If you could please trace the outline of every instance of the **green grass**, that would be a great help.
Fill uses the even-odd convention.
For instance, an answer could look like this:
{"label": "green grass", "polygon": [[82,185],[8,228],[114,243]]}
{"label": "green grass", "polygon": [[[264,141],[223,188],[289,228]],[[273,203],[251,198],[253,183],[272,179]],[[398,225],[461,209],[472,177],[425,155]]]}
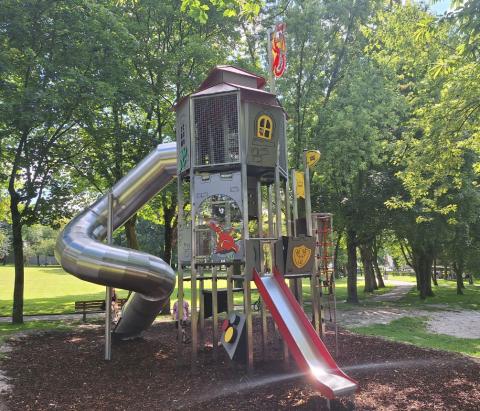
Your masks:
{"label": "green grass", "polygon": [[393,280],[397,281],[401,281],[406,282],[416,283],[416,279],[415,275],[409,274],[403,274],[403,275],[397,272],[393,274],[388,274],[387,279],[387,281]]}
{"label": "green grass", "polygon": [[376,324],[368,326],[351,328],[352,331],[365,335],[379,336],[390,340],[409,343],[420,347],[437,349],[447,351],[458,352],[477,357],[480,357],[480,339],[465,339],[439,334],[434,334],[427,331],[426,324],[426,318],[419,318],[405,317],[393,321],[388,324]]}
{"label": "green grass", "polygon": [[[73,276],[65,272],[59,267],[25,267],[25,274],[24,305],[24,315],[39,314],[68,313],[74,312],[74,301],[87,300],[97,300],[105,298],[105,287],[80,280]],[[0,316],[7,316],[11,315],[13,294],[14,272],[14,266],[0,266]],[[120,289],[119,293],[120,297],[126,297],[127,292]]]}
{"label": "green grass", "polygon": [[[65,272],[59,267],[25,267],[24,315],[55,314],[64,314],[74,312],[74,301],[104,299],[105,287],[77,279],[76,277]],[[0,316],[11,316],[14,274],[14,266],[0,266]],[[336,284],[337,301],[342,301],[346,299],[347,293],[346,279],[339,279]],[[310,299],[309,280],[304,280],[303,290],[306,302]],[[190,301],[191,295],[190,282],[184,282],[184,288],[185,298]],[[242,304],[243,293],[234,293],[234,304]],[[258,297],[258,292],[252,283],[252,300],[255,301]],[[370,295],[359,291],[359,298],[363,301],[367,300]],[[218,289],[226,288],[226,280],[218,280]],[[391,291],[391,286],[374,293],[379,294]],[[127,291],[117,290],[120,297],[126,297]],[[205,280],[205,289],[211,288],[211,281]],[[176,300],[177,288],[172,294],[172,301]],[[359,290],[362,284],[359,282]]]}
{"label": "green grass", "polygon": [[457,295],[456,290],[456,282],[449,280],[438,280],[438,287],[433,287],[434,297],[430,297],[423,301],[418,297],[418,291],[414,288],[403,298],[397,303],[399,305],[417,308],[436,308],[434,307],[428,307],[437,304],[446,305],[453,309],[458,308],[463,309],[480,310],[480,286],[465,284],[464,295]]}
{"label": "green grass", "polygon": [[[338,303],[340,303],[337,307],[340,309],[350,309],[357,306],[355,305],[345,303],[347,296],[347,278],[342,278],[335,281],[335,292],[336,298]],[[363,277],[357,282],[358,290],[358,296],[360,303],[367,303],[371,297],[378,295],[384,294],[389,292],[395,287],[389,284],[384,288],[377,290],[373,293],[363,293]],[[310,293],[309,280],[304,280],[303,285],[303,291],[304,297],[306,301],[310,301],[311,297]]]}

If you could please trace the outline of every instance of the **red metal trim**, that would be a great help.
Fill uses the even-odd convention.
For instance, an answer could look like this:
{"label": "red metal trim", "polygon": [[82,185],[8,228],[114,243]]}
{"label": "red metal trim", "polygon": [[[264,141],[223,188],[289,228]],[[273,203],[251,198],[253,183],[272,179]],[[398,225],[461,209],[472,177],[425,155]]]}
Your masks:
{"label": "red metal trim", "polygon": [[281,275],[276,267],[273,268],[274,277],[279,284],[286,297],[294,310],[298,319],[302,322],[303,327],[305,328],[313,342],[320,356],[326,361],[332,372],[347,379],[356,384],[358,383],[338,368],[338,366],[323,342],[318,335],[310,322],[286,284],[284,279]]}
{"label": "red metal trim", "polygon": [[299,349],[298,346],[290,332],[286,324],[277,309],[275,304],[271,298],[269,293],[255,269],[253,271],[253,278],[256,285],[275,321],[278,326],[280,332],[287,344],[291,353],[300,369],[305,373],[321,393],[330,399],[334,399],[335,397],[331,389],[328,387],[322,384],[316,379],[311,376],[310,369]]}
{"label": "red metal trim", "polygon": [[[284,279],[280,274],[276,268],[273,269],[274,277],[295,313],[298,319],[306,330],[313,342],[319,356],[325,360],[331,372],[344,378],[356,384],[358,383],[340,370],[316,332],[286,284]],[[253,278],[258,290],[265,302],[272,315],[296,362],[300,369],[310,376],[310,369],[288,327],[278,311],[275,304],[257,272],[254,268],[253,273]],[[322,384],[316,378],[311,378],[319,391],[329,399],[336,398],[330,388]]]}

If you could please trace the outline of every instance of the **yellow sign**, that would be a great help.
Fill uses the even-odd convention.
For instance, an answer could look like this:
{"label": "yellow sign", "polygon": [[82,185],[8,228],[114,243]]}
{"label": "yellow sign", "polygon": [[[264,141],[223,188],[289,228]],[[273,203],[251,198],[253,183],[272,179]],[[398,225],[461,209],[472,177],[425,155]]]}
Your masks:
{"label": "yellow sign", "polygon": [[306,161],[309,168],[313,168],[318,162],[320,159],[321,155],[320,151],[316,150],[308,150],[306,153]]}
{"label": "yellow sign", "polygon": [[305,184],[304,173],[301,171],[295,171],[296,189],[296,194],[297,198],[301,198],[305,199]]}
{"label": "yellow sign", "polygon": [[295,266],[296,267],[300,269],[304,267],[308,262],[310,258],[312,251],[312,250],[304,245],[300,245],[302,246],[295,247],[293,248],[292,255],[293,262]]}

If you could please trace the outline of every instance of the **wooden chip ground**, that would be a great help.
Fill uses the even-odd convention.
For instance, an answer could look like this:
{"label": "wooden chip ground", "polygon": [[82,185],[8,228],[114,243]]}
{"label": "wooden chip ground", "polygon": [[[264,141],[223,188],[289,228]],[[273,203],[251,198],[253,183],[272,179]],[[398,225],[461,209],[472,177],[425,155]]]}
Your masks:
{"label": "wooden chip ground", "polygon": [[[286,365],[281,359],[281,346],[277,338],[272,338],[268,343],[266,355],[262,361],[258,324],[255,324],[256,358],[254,374],[248,375],[242,367],[231,363],[220,347],[218,361],[213,361],[211,344],[199,354],[196,370],[192,371],[189,363],[182,367],[178,367],[174,324],[163,323],[154,325],[141,339],[113,345],[112,360],[109,364],[103,360],[103,336],[101,327],[64,333],[59,332],[27,337],[10,343],[14,347],[8,358],[0,359],[0,367],[11,379],[14,391],[1,397],[11,410],[142,410],[279,410],[294,409],[303,410],[326,409],[326,403],[297,372],[294,364]],[[337,409],[376,410],[480,410],[480,364],[477,360],[455,354],[425,349],[352,334],[342,330],[339,337],[340,353],[337,360],[347,373],[358,381],[361,388],[354,400],[342,399],[335,405]],[[332,338],[329,334],[327,343],[331,346]],[[211,336],[209,328],[205,337]],[[186,355],[191,348],[185,347]]]}

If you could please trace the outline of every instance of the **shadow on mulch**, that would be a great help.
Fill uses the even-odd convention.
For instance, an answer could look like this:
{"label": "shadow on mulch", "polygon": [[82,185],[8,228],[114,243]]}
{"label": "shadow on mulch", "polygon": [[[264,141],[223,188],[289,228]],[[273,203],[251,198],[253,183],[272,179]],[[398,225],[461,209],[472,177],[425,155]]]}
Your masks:
{"label": "shadow on mulch", "polygon": [[[13,349],[8,358],[2,359],[0,366],[11,379],[14,390],[3,398],[11,410],[44,409],[120,410],[139,409],[166,410],[277,410],[281,409],[318,410],[327,409],[326,403],[298,373],[294,364],[286,365],[281,359],[282,348],[278,338],[274,338],[272,323],[266,353],[262,357],[258,325],[255,321],[255,371],[249,376],[243,367],[231,363],[221,347],[218,351],[218,360],[213,360],[210,321],[206,330],[206,348],[199,352],[195,370],[190,367],[190,346],[184,346],[185,362],[179,366],[174,324],[170,323],[156,324],[139,339],[113,344],[111,362],[103,361],[103,332],[102,328],[50,333],[28,337],[11,342]],[[480,365],[478,361],[462,356],[353,334],[342,330],[339,336],[340,351],[337,361],[349,375],[358,381],[361,388],[354,399],[343,398],[334,405],[337,410],[379,410],[480,410]],[[332,348],[333,334],[327,334],[327,345]]]}

